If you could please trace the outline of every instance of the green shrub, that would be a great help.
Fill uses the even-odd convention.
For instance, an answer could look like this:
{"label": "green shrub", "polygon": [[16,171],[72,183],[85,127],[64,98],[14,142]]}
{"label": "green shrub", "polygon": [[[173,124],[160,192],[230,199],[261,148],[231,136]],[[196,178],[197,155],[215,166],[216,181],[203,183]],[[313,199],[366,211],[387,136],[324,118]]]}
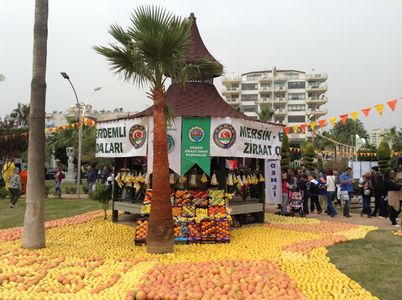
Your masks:
{"label": "green shrub", "polygon": [[65,186],[64,189],[66,194],[76,194],[77,190],[78,189],[74,186]]}
{"label": "green shrub", "polygon": [[307,168],[307,170],[311,172],[315,171],[316,167],[316,164],[314,163],[314,159],[316,156],[316,154],[312,143],[308,142],[305,146],[303,153],[303,164],[305,164]]}
{"label": "green shrub", "polygon": [[95,189],[90,195],[91,198],[102,203],[102,205],[104,212],[105,216],[104,217],[105,220],[107,217],[107,211],[109,207],[109,203],[111,199],[111,189],[104,185],[97,185]]}
{"label": "green shrub", "polygon": [[377,151],[377,156],[378,166],[381,172],[383,173],[390,168],[391,152],[389,145],[386,141],[387,140],[382,140],[382,141],[379,145]]}

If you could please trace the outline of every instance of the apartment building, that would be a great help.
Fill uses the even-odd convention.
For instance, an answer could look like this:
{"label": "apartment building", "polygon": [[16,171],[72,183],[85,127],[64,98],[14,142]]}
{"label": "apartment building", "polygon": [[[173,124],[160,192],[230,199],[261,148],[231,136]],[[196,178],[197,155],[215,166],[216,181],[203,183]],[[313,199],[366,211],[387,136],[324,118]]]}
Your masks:
{"label": "apartment building", "polygon": [[258,114],[266,108],[274,112],[272,121],[280,122],[288,126],[299,125],[311,121],[315,121],[327,114],[327,109],[322,107],[328,100],[325,94],[327,91],[327,74],[306,74],[305,72],[296,70],[278,70],[275,68],[272,70],[249,72],[236,77],[225,77],[222,81],[224,88],[222,93],[228,103],[243,112],[249,116],[258,118]]}
{"label": "apartment building", "polygon": [[369,132],[369,142],[370,144],[375,146],[378,147],[381,142],[384,138],[390,131],[389,129],[380,128],[378,129],[374,129]]}

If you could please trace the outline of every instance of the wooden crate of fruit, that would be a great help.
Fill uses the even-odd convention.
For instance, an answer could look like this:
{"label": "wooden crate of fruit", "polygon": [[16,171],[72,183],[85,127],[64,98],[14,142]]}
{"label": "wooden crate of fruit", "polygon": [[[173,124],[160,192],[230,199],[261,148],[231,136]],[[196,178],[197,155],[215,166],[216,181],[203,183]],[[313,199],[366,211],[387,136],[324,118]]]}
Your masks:
{"label": "wooden crate of fruit", "polygon": [[227,219],[221,219],[215,221],[215,228],[216,242],[220,243],[229,242],[230,240],[230,221]]}
{"label": "wooden crate of fruit", "polygon": [[177,217],[182,215],[182,206],[178,205],[174,205],[173,207],[172,205],[172,213],[173,217]]}
{"label": "wooden crate of fruit", "polygon": [[188,243],[197,243],[201,242],[201,229],[199,223],[198,225],[195,221],[191,221],[187,223],[187,239]]}
{"label": "wooden crate of fruit", "polygon": [[143,203],[146,204],[150,204],[152,200],[152,189],[147,189],[145,193],[145,195]]}
{"label": "wooden crate of fruit", "polygon": [[197,207],[205,208],[208,207],[209,204],[208,199],[208,192],[202,191],[196,191],[198,192],[193,192],[193,198],[192,203]]}
{"label": "wooden crate of fruit", "polygon": [[215,242],[215,221],[213,220],[203,220],[200,222],[201,232],[201,238],[203,243],[210,243]]}
{"label": "wooden crate of fruit", "polygon": [[226,207],[224,206],[219,205],[215,205],[213,206],[209,206],[208,209],[208,215],[210,216],[219,215],[223,215],[227,214]]}
{"label": "wooden crate of fruit", "polygon": [[141,245],[146,243],[147,234],[148,230],[148,219],[146,218],[140,218],[136,220],[135,235],[135,244],[137,245]]}
{"label": "wooden crate of fruit", "polygon": [[183,205],[182,208],[182,216],[185,217],[193,217],[195,214],[195,207],[192,205]]}
{"label": "wooden crate of fruit", "polygon": [[182,222],[176,222],[174,227],[175,241],[179,243],[186,243],[187,241],[187,224]]}
{"label": "wooden crate of fruit", "polygon": [[225,205],[225,195],[224,190],[209,190],[209,205]]}
{"label": "wooden crate of fruit", "polygon": [[187,190],[177,190],[175,194],[175,204],[178,205],[186,205],[191,204],[192,195],[191,191]]}

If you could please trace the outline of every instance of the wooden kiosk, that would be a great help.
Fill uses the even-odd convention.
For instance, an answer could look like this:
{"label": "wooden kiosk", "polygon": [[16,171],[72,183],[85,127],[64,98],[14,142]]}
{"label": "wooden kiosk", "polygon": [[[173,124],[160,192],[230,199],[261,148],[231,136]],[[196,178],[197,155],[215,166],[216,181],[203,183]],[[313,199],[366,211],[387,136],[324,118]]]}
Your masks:
{"label": "wooden kiosk", "polygon": [[[218,189],[234,195],[227,204],[230,210],[230,215],[235,217],[239,223],[245,223],[250,216],[257,222],[264,222],[265,201],[264,164],[266,160],[280,160],[282,133],[282,125],[253,119],[234,109],[219,95],[213,83],[213,77],[202,80],[187,82],[184,87],[173,83],[167,90],[166,101],[176,116],[168,127],[167,135],[169,147],[169,166],[171,170],[171,184],[172,192],[179,190],[205,191],[211,189]],[[113,221],[118,221],[118,211],[141,215],[146,191],[152,188],[153,126],[153,106],[143,111],[123,119],[111,120],[97,123],[96,156],[114,159],[115,177],[113,199]],[[193,13],[191,17],[192,48],[186,57],[189,62],[207,58],[218,63],[205,46],[200,36]]]}

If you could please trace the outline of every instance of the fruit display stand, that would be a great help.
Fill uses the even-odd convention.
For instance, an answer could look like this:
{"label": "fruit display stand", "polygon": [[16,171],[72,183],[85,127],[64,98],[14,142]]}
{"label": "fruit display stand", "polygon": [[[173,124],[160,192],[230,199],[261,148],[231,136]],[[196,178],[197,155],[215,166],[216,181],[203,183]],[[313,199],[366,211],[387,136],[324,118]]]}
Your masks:
{"label": "fruit display stand", "polygon": [[[231,195],[225,194],[223,190],[211,190],[201,193],[188,190],[182,190],[174,193],[174,199],[172,199],[172,213],[174,221],[174,231],[176,243],[221,243],[230,241],[230,224],[232,219],[226,206],[226,201]],[[142,217],[136,222],[135,245],[144,245],[146,241],[147,225],[150,208],[152,204],[152,191],[148,189],[146,202],[145,199],[141,209]],[[210,206],[210,202],[214,204]]]}

